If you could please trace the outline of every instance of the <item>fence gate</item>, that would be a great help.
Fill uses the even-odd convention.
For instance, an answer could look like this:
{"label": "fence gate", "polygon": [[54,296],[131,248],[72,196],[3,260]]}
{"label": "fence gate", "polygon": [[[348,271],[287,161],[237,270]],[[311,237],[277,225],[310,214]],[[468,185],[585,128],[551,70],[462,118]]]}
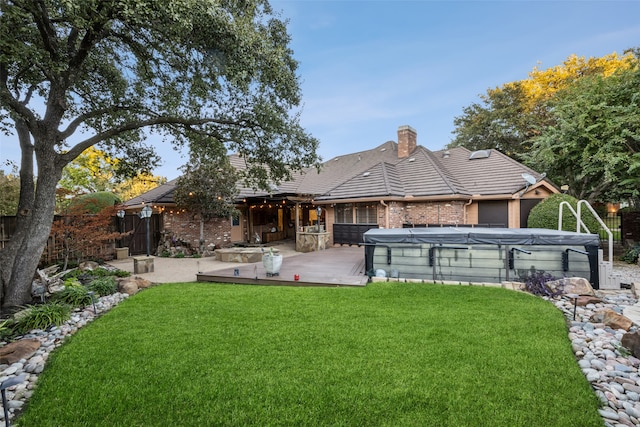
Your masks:
{"label": "fence gate", "polygon": [[620,232],[622,243],[626,245],[632,246],[640,242],[640,212],[620,212]]}
{"label": "fence gate", "polygon": [[[139,255],[146,254],[146,226],[145,219],[141,219],[137,214],[128,214],[122,219],[115,217],[117,225],[117,230],[124,233],[130,233],[117,242],[118,247],[129,247],[129,251],[130,255]],[[160,214],[153,214],[149,219],[150,253],[153,255],[160,242],[160,234],[162,218]]]}

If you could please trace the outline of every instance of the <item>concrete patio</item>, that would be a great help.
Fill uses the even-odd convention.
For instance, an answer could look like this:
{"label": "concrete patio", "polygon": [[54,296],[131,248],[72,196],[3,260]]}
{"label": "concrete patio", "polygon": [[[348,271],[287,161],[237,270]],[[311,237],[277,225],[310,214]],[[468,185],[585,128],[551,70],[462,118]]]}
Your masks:
{"label": "concrete patio", "polygon": [[[283,255],[283,263],[278,276],[268,276],[261,261],[249,263],[219,261],[215,257],[193,258],[175,258],[153,257],[154,269],[150,272],[136,275],[155,283],[190,282],[196,281],[247,284],[311,286],[365,286],[368,280],[365,274],[364,248],[355,246],[336,246],[317,252],[304,253],[296,252],[294,241],[280,241],[264,247],[266,253],[271,246]],[[133,257],[125,259],[109,261],[110,264],[120,269],[134,273],[134,264]],[[295,275],[299,275],[299,280],[295,280]]]}

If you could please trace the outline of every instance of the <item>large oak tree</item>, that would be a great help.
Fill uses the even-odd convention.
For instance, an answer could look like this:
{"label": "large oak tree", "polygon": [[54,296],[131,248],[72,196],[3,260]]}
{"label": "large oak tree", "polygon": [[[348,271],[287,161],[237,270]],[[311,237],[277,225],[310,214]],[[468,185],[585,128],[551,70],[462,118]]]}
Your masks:
{"label": "large oak tree", "polygon": [[54,212],[56,187],[64,167],[88,148],[95,145],[110,155],[125,160],[118,163],[119,173],[132,175],[144,171],[149,172],[159,159],[145,139],[147,135],[154,134],[180,146],[188,145],[193,137],[216,153],[237,152],[247,161],[249,171],[268,165],[267,174],[256,174],[258,187],[286,178],[289,172],[317,163],[316,142],[299,124],[300,87],[285,22],[277,18],[265,0],[2,0],[0,4],[0,125],[4,131],[13,134],[22,151],[20,170],[21,190],[16,231],[8,245],[0,253],[0,295],[3,311],[29,301],[31,281],[50,231]]}

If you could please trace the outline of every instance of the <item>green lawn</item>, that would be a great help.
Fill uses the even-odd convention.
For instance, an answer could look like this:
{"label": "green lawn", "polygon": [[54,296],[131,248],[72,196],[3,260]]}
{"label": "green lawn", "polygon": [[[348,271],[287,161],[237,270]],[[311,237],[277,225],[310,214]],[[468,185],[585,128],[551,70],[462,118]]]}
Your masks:
{"label": "green lawn", "polygon": [[207,284],[172,284],[151,288],[133,297],[77,333],[52,355],[24,414],[17,420],[19,426],[318,426],[602,426],[596,398],[572,354],[563,315],[549,303],[527,294],[492,288],[416,284],[378,283],[362,288],[326,288],[231,286]]}

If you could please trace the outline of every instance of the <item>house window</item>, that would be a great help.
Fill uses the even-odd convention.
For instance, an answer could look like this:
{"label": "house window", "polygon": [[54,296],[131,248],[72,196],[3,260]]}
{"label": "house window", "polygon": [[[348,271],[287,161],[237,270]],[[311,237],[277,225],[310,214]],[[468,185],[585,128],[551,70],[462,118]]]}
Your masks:
{"label": "house window", "polygon": [[359,203],[355,204],[349,203],[335,204],[335,223],[350,224],[354,223],[354,218],[356,224],[377,224],[377,204],[373,203]]}
{"label": "house window", "polygon": [[349,224],[353,223],[353,204],[349,203],[343,204],[335,204],[335,223],[342,223]]}
{"label": "house window", "polygon": [[356,223],[361,224],[377,224],[377,204],[365,203],[357,203],[355,207],[356,211]]}

